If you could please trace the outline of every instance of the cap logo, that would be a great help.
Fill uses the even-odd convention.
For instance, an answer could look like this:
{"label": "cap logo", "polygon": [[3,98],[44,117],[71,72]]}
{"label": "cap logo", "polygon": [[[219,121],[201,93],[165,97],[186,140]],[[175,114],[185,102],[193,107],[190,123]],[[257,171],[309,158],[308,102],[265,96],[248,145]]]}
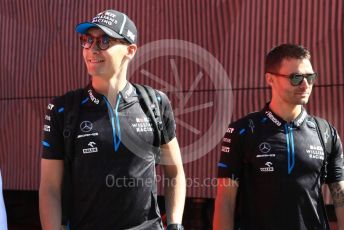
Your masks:
{"label": "cap logo", "polygon": [[129,30],[127,32],[127,37],[131,39],[133,41],[135,41],[135,34],[133,33]]}
{"label": "cap logo", "polygon": [[136,42],[138,38],[137,35],[137,30],[135,24],[123,13],[110,9],[97,14],[92,20],[81,23],[78,24],[75,29],[77,33],[83,34],[87,33],[88,29],[95,27],[103,31],[104,33],[113,38],[126,40],[130,45]]}
{"label": "cap logo", "polygon": [[93,18],[92,23],[102,23],[107,24],[111,26],[113,23],[116,24],[119,22],[116,19],[116,15],[112,13],[108,12],[103,12],[97,15],[97,16]]}

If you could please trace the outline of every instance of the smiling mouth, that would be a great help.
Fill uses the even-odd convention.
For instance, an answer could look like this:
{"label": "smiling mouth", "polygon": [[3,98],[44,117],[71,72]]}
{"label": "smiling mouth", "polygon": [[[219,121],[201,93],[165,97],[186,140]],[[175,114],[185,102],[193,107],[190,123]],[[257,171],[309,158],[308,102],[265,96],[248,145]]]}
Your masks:
{"label": "smiling mouth", "polygon": [[103,60],[95,59],[92,59],[88,60],[88,62],[93,63],[100,63],[105,61]]}

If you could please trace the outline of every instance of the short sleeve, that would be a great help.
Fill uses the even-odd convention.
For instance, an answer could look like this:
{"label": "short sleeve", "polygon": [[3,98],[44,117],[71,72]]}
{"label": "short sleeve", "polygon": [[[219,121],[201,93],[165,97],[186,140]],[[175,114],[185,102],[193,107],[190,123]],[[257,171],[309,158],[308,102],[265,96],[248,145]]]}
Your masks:
{"label": "short sleeve", "polygon": [[220,160],[218,164],[218,178],[230,178],[234,180],[239,179],[241,175],[242,163],[241,142],[240,127],[235,123],[228,126],[226,132],[222,141],[221,151],[221,155]]}
{"label": "short sleeve", "polygon": [[342,181],[344,180],[344,168],[343,149],[342,144],[339,136],[336,130],[333,127],[332,132],[333,143],[332,148],[332,152],[328,157],[327,174],[326,183],[328,184],[337,182]]}
{"label": "short sleeve", "polygon": [[64,150],[63,132],[62,121],[61,117],[63,117],[64,108],[61,106],[59,106],[58,99],[53,99],[48,105],[44,117],[43,134],[42,147],[43,149],[42,154],[42,158],[47,159],[64,159]]}
{"label": "short sleeve", "polygon": [[166,144],[173,139],[176,135],[176,125],[172,108],[171,104],[166,94],[160,91],[159,90],[159,94],[158,98],[161,102],[162,121],[164,126],[164,130],[162,133],[161,144]]}

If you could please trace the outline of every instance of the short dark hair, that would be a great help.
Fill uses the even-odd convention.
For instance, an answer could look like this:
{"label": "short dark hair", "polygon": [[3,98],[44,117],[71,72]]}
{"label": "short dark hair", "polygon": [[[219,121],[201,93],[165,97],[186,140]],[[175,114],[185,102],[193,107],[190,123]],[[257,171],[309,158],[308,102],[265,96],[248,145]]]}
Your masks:
{"label": "short dark hair", "polygon": [[278,71],[283,60],[284,59],[306,59],[310,60],[311,56],[309,51],[305,48],[303,46],[292,44],[282,44],[271,49],[269,53],[266,55],[265,60],[265,72],[278,72]]}

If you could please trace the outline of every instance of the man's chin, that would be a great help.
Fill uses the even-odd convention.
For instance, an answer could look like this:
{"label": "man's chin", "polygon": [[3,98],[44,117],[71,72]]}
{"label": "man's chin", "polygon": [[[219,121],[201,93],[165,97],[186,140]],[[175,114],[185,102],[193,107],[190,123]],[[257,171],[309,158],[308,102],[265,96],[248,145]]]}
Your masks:
{"label": "man's chin", "polygon": [[105,77],[105,74],[103,72],[95,71],[88,71],[88,74],[91,76],[101,77]]}
{"label": "man's chin", "polygon": [[301,105],[306,105],[308,102],[308,98],[306,99],[302,99],[296,104]]}

